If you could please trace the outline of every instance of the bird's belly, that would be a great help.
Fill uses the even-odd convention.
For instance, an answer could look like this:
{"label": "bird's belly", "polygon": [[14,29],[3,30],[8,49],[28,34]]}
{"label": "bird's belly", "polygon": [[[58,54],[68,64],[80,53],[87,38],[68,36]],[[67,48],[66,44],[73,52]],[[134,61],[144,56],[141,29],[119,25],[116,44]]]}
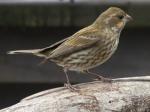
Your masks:
{"label": "bird's belly", "polygon": [[93,56],[93,50],[95,50],[91,48],[89,49],[83,50],[72,54],[67,56],[61,57],[61,58],[56,60],[57,64],[61,66],[66,67],[70,70],[80,71],[81,70],[88,67],[89,66],[87,66],[90,60],[92,60]]}

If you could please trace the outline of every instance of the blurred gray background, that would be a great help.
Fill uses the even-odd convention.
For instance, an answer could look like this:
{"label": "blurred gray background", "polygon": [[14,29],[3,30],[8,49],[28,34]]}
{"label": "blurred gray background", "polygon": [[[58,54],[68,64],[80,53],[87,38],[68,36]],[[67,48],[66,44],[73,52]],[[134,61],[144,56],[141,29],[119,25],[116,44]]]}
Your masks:
{"label": "blurred gray background", "polygon": [[[39,63],[44,59],[29,55],[7,55],[6,52],[10,50],[23,49],[29,49],[42,48],[50,45],[58,41],[71,35],[80,29],[92,23],[96,19],[99,14],[111,6],[115,6],[119,7],[123,9],[132,16],[134,20],[129,23],[122,32],[118,49],[111,59],[104,64],[92,70],[92,71],[100,74],[106,77],[114,78],[121,77],[133,76],[150,75],[150,13],[150,0],[83,0],[0,0],[0,90],[1,88],[0,97],[0,108],[3,108],[7,106],[15,103],[24,97],[39,91],[56,87],[64,85],[65,77],[62,68],[57,66],[55,63],[49,62],[40,66],[39,67]],[[94,77],[83,74],[73,72],[69,72],[70,80],[74,83],[93,81],[90,79]]]}

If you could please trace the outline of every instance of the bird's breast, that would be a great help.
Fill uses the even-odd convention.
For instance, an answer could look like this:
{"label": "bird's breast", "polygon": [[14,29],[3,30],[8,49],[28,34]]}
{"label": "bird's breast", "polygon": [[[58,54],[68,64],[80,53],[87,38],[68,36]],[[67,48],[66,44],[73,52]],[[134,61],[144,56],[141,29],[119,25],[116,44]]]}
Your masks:
{"label": "bird's breast", "polygon": [[60,58],[57,60],[56,60],[58,65],[65,67],[67,67],[71,70],[80,71],[80,70],[89,69],[99,65],[103,63],[108,60],[115,51],[117,49],[118,43],[119,42],[118,39],[107,39],[109,40],[104,40],[100,42],[96,45],[89,48],[85,49],[82,50],[71,54]]}
{"label": "bird's breast", "polygon": [[[95,65],[96,66],[101,64],[108,60],[116,50],[119,42],[119,39],[115,38],[117,39],[108,40],[107,42],[99,43],[100,45],[98,46],[100,46],[98,50],[97,49],[97,53],[96,53],[94,58],[93,59],[93,65]],[[102,44],[104,45],[101,45]]]}

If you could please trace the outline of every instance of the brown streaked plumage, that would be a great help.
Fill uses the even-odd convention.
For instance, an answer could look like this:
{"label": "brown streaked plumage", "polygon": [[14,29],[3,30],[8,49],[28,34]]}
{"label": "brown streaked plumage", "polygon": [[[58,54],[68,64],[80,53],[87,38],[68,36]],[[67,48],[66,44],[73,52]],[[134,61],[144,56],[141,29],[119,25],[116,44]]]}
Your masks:
{"label": "brown streaked plumage", "polygon": [[28,50],[20,50],[7,52],[10,54],[23,53],[29,53],[33,54],[37,56],[43,57],[47,60],[55,61],[58,65],[63,67],[67,78],[67,87],[74,89],[71,85],[68,78],[67,71],[70,70],[84,72],[95,75],[102,79],[105,79],[101,76],[97,76],[99,75],[89,72],[88,70],[102,64],[103,63],[109,59],[116,50],[118,45],[119,41],[120,34],[126,23],[132,18],[121,9],[116,7],[110,7],[110,8],[103,12],[91,25],[80,30],[71,36],[56,43],[48,47],[42,49]]}

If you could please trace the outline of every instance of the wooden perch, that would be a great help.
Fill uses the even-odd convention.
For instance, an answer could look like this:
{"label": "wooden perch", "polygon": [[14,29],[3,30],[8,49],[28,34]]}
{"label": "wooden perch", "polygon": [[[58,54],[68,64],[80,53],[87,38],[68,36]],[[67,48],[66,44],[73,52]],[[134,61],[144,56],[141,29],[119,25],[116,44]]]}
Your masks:
{"label": "wooden perch", "polygon": [[17,104],[12,106],[5,109],[0,110],[0,112],[150,112],[150,76],[142,76],[140,77],[123,78],[117,79],[112,79],[115,80],[111,83],[106,83],[98,81],[75,85],[76,86],[80,88],[80,92],[72,92],[67,89],[63,87],[58,88],[44,91],[28,97],[24,99],[20,102]]}

